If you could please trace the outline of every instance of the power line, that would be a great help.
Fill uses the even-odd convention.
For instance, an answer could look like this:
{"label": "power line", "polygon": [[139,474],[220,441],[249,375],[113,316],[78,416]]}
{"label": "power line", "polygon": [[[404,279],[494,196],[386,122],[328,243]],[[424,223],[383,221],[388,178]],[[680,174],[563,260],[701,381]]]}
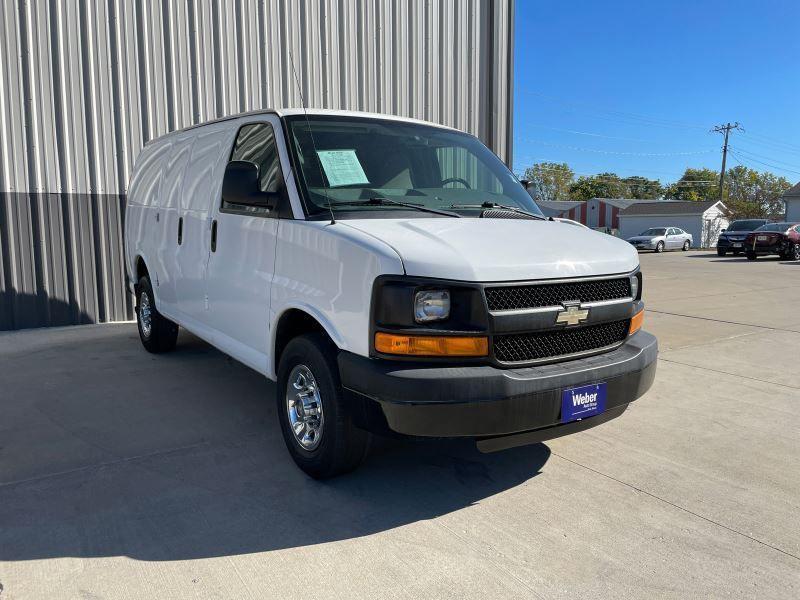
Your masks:
{"label": "power line", "polygon": [[752,158],[742,156],[731,149],[731,153],[736,156],[742,161],[746,163],[750,161],[775,169],[795,174],[800,175],[800,171],[796,171],[791,169],[788,169],[781,167],[768,163]]}
{"label": "power line", "polygon": [[790,148],[784,147],[774,143],[745,137],[740,140],[748,144],[755,144],[761,148],[765,148],[771,151],[778,151],[782,153],[787,153],[791,154],[800,155],[800,149],[795,150]]}
{"label": "power line", "polygon": [[778,145],[785,146],[796,149],[798,151],[800,151],[800,145],[780,140],[759,134],[750,132],[752,133],[748,134],[758,139],[764,140],[764,143],[770,143]]}
{"label": "power line", "polygon": [[[768,156],[762,155],[743,148],[737,145],[735,148],[738,152],[743,153],[764,159],[781,164],[787,165],[796,168],[800,168],[800,166],[796,164],[787,162],[772,158]],[[731,150],[735,149],[732,145]]]}
{"label": "power line", "polygon": [[590,111],[596,113],[598,112],[613,115],[617,118],[627,119],[646,123],[651,125],[675,128],[688,129],[707,129],[702,125],[688,123],[622,111],[615,110],[601,109],[596,106],[555,97],[531,90],[520,90],[524,93],[542,98],[549,101],[559,103],[559,105],[568,105],[582,107],[589,107]]}
{"label": "power line", "polygon": [[[527,155],[521,156],[515,155],[518,163],[525,161],[532,164],[525,165],[525,168],[534,164],[546,162],[559,164],[569,162],[565,160],[556,160],[546,157]],[[664,171],[656,169],[647,168],[645,169],[637,169],[637,173],[664,175],[677,179],[682,177],[686,172]],[[608,171],[608,167],[604,166],[597,166],[589,165],[585,168],[592,168],[599,172]]]}
{"label": "power line", "polygon": [[655,140],[648,140],[637,138],[632,138],[607,135],[594,132],[590,132],[568,129],[547,126],[535,124],[526,123],[523,128],[529,127],[565,133],[608,139],[626,141],[646,143],[662,143]]}
{"label": "power line", "polygon": [[[627,176],[607,177],[599,174],[583,173],[578,173],[573,171],[573,175],[592,177],[596,179],[612,181],[622,181],[629,180],[634,177],[643,177],[637,175]],[[717,180],[691,180],[693,181],[675,182],[675,184],[688,185],[716,185],[718,184]],[[555,172],[565,172],[563,169],[544,167],[537,163],[531,166],[531,168],[537,168],[541,170]],[[657,182],[662,185],[659,180],[649,180],[652,182]]]}
{"label": "power line", "polygon": [[[632,178],[641,176],[623,176],[611,177],[590,173],[573,172],[571,173],[580,177],[586,177],[605,182],[625,184],[643,187],[659,187],[663,188],[670,187],[683,187],[690,188],[694,187],[715,186],[719,183],[715,180],[696,180],[678,181],[670,183],[663,183],[659,180],[637,181],[631,181]],[[564,173],[562,169],[539,167],[541,170]],[[521,170],[516,168],[520,177]]]}
{"label": "power line", "polygon": [[[519,158],[515,166],[515,170],[520,171],[539,165],[539,168],[550,171],[563,172],[563,169],[552,167],[543,167],[541,163],[568,164],[564,161],[541,157],[524,156]],[[658,171],[649,169],[638,171],[641,173],[656,173],[664,175],[668,175],[675,179],[680,180],[686,173],[681,173]],[[598,167],[595,173],[573,171],[574,175],[585,176],[600,177],[599,173],[609,172],[606,167]],[[686,183],[691,186],[694,183],[713,185],[717,185],[719,181],[715,180],[698,180]],[[523,160],[530,164],[520,164]],[[642,175],[626,176],[629,177]]]}
{"label": "power line", "polygon": [[553,143],[548,141],[529,138],[518,137],[517,140],[554,147],[580,151],[592,152],[602,154],[632,156],[646,156],[659,157],[676,156],[695,155],[711,153],[717,151],[714,149],[694,151],[659,153],[635,152],[614,151],[594,149]]}
{"label": "power line", "polygon": [[[532,90],[522,89],[522,93],[538,97],[558,104],[557,108],[564,110],[564,105],[589,109],[573,110],[569,112],[582,112],[586,114],[602,113],[613,116],[612,120],[632,120],[643,124],[684,129],[706,130],[705,125],[691,123],[617,110],[602,109],[592,104],[584,103],[557,97]],[[744,135],[750,142],[758,144],[769,145],[791,152],[800,153],[800,144],[789,142],[772,137],[750,131]],[[614,136],[569,130],[561,130],[566,132],[614,139]],[[645,141],[627,137],[627,141]]]}

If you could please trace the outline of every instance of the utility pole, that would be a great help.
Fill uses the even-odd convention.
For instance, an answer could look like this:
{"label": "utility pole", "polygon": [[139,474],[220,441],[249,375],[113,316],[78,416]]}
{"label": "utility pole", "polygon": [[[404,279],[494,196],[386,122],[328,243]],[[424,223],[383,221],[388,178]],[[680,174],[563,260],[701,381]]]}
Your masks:
{"label": "utility pole", "polygon": [[727,124],[716,126],[710,131],[720,133],[724,133],[724,141],[722,159],[722,165],[720,174],[719,191],[718,195],[721,202],[723,198],[723,187],[726,168],[729,134],[731,130],[736,130],[745,131],[738,122],[731,124],[729,121]]}

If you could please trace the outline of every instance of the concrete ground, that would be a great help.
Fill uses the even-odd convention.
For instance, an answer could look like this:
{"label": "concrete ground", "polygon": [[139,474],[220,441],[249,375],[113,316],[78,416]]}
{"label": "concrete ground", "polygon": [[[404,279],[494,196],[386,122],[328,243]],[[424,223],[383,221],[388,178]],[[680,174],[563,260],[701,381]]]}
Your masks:
{"label": "concrete ground", "polygon": [[656,598],[719,597],[798,598],[800,586],[800,264],[760,258],[756,263],[699,252],[642,255],[647,307],[646,328],[658,335],[662,350],[654,388],[619,419],[587,432],[544,444],[483,456],[467,441],[395,442],[382,444],[360,471],[323,484],[310,480],[292,465],[278,430],[274,406],[274,385],[191,336],[182,335],[177,352],[157,358],[142,351],[133,324],[0,334],[0,600],[23,598]]}

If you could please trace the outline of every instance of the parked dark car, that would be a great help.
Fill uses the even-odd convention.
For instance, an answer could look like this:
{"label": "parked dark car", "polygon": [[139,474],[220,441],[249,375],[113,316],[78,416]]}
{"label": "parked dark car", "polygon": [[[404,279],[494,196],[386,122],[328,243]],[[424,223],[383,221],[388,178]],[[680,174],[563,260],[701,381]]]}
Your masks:
{"label": "parked dark car", "polygon": [[778,255],[787,260],[800,260],[800,224],[794,223],[782,222],[780,223],[769,223],[748,234],[745,240],[746,255],[749,260],[754,260],[760,255]]}
{"label": "parked dark car", "polygon": [[724,257],[728,251],[732,252],[734,255],[738,255],[744,251],[745,240],[748,234],[768,223],[767,219],[747,219],[732,221],[727,229],[723,230],[718,239],[717,246],[717,254]]}

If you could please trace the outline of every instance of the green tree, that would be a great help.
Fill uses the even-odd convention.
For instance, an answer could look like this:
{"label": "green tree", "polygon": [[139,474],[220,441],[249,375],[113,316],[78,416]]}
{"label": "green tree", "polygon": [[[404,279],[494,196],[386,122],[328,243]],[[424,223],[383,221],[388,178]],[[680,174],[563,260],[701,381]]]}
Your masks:
{"label": "green tree", "polygon": [[698,169],[692,168],[687,168],[681,178],[676,182],[668,186],[664,192],[664,197],[671,200],[692,201],[699,201],[714,200],[718,199],[718,191],[719,173],[711,169],[703,168]]}
{"label": "green tree", "polygon": [[592,198],[620,198],[627,197],[628,193],[628,188],[622,179],[614,173],[601,173],[596,175],[579,177],[577,181],[570,186],[569,191],[569,197],[573,200],[588,200]]}
{"label": "green tree", "polygon": [[784,192],[791,187],[791,182],[770,172],[760,172],[741,165],[729,169],[726,173],[723,201],[736,218],[782,218],[784,213],[784,206],[781,197]]}
{"label": "green tree", "polygon": [[652,180],[641,176],[631,176],[622,180],[627,188],[625,198],[648,199],[656,199],[662,197],[664,189],[660,181],[656,180]]}
{"label": "green tree", "polygon": [[569,200],[569,189],[574,180],[574,171],[565,163],[542,162],[533,165],[525,170],[523,177],[531,181],[534,197],[538,200],[550,201],[559,200]]}

